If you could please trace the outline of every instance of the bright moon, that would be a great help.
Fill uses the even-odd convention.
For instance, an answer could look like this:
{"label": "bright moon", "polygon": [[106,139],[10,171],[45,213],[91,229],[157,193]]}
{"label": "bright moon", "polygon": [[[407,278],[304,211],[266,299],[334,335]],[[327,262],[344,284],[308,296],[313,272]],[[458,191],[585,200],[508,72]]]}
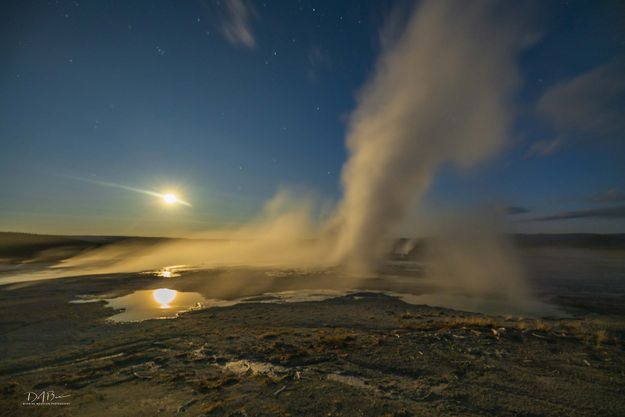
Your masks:
{"label": "bright moon", "polygon": [[167,204],[173,204],[178,202],[178,197],[177,199],[176,195],[170,193],[168,194],[164,194],[163,197],[163,201]]}

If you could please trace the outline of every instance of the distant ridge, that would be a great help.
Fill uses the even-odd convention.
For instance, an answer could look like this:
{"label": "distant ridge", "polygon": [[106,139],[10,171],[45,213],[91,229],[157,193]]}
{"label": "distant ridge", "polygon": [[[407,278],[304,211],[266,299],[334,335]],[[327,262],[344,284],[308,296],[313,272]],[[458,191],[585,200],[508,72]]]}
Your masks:
{"label": "distant ridge", "polygon": [[[187,240],[183,238],[125,236],[79,235],[52,235],[12,232],[0,232],[0,264],[12,264],[26,261],[53,262],[68,258],[82,252],[119,242],[154,244],[168,241]],[[509,236],[516,246],[523,248],[565,247],[570,248],[597,249],[625,249],[625,234],[603,234],[571,233],[569,234],[513,234]],[[414,239],[402,238],[395,240],[390,256],[405,259],[417,257],[433,238],[420,238]],[[221,239],[207,239],[212,241]]]}
{"label": "distant ridge", "polygon": [[511,235],[514,242],[521,247],[547,247],[551,246],[584,248],[589,249],[625,249],[625,234],[603,234],[581,233],[570,233],[568,234],[517,234]]}
{"label": "distant ridge", "polygon": [[0,232],[0,263],[17,263],[37,258],[38,261],[52,262],[72,256],[84,251],[93,249],[113,243],[122,241],[135,242],[156,243],[168,240],[168,238],[156,237],[101,236],[48,235],[16,232]]}
{"label": "distant ridge", "polygon": [[[534,248],[572,248],[606,250],[625,250],[625,234],[620,233],[612,234],[575,233],[559,234],[542,234],[511,234],[507,235],[516,247],[525,249]],[[435,236],[417,239],[411,238],[401,238],[394,241],[390,256],[395,259],[414,259],[419,258],[430,243],[436,240]]]}

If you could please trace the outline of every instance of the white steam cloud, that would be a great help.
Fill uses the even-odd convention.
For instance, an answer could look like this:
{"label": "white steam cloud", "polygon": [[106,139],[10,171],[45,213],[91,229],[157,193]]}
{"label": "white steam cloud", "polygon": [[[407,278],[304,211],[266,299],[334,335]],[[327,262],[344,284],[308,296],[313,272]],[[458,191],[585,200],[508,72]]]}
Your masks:
{"label": "white steam cloud", "polygon": [[334,220],[337,236],[334,259],[360,269],[368,269],[385,254],[388,248],[388,239],[392,237],[441,165],[447,163],[468,167],[493,155],[505,143],[508,127],[512,117],[510,99],[518,80],[515,60],[526,39],[518,25],[500,15],[493,2],[426,1],[422,3],[410,19],[402,36],[380,58],[375,73],[362,92],[358,106],[351,118],[351,126],[347,140],[350,156],[343,170],[344,199]]}

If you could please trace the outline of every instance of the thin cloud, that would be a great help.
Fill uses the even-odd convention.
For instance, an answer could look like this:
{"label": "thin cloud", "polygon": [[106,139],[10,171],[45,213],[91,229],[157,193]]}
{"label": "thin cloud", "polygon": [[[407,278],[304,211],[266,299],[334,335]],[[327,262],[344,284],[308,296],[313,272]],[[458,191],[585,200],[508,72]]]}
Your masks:
{"label": "thin cloud", "polygon": [[605,192],[593,196],[588,199],[589,202],[598,203],[608,203],[621,202],[625,202],[625,194],[616,188],[613,188]]}
{"label": "thin cloud", "polygon": [[241,45],[246,47],[252,49],[256,46],[256,41],[252,26],[252,21],[257,17],[257,13],[251,4],[244,0],[225,0],[226,13],[224,16],[221,27],[221,31],[228,41],[235,45]]}
{"label": "thin cloud", "polygon": [[538,115],[550,124],[558,134],[558,138],[552,141],[540,141],[535,143],[528,152],[528,156],[545,156],[553,153],[562,147],[564,137],[570,140],[585,138],[590,139],[619,140],[625,132],[625,120],[622,116],[625,109],[625,62],[617,62],[595,68],[574,78],[557,84],[550,88],[538,101],[536,108]]}
{"label": "thin cloud", "polygon": [[503,207],[499,209],[500,212],[506,215],[516,215],[529,213],[531,210],[528,209],[523,207],[515,206],[509,206],[507,207]]}
{"label": "thin cloud", "polygon": [[526,153],[526,158],[537,157],[543,157],[548,156],[554,153],[561,148],[562,142],[560,138],[552,140],[541,140],[536,142],[530,147]]}
{"label": "thin cloud", "polygon": [[625,206],[618,206],[616,207],[604,207],[595,209],[571,211],[566,211],[547,216],[531,218],[530,221],[552,221],[574,219],[584,218],[605,219],[614,219],[625,218]]}

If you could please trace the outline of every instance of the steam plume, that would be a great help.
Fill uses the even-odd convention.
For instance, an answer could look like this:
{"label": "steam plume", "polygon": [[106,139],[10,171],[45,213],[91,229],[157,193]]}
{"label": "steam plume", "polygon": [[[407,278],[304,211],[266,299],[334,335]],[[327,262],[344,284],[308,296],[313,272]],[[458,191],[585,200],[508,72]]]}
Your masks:
{"label": "steam plume", "polygon": [[499,14],[493,2],[424,1],[415,11],[398,41],[380,57],[374,74],[361,93],[358,107],[352,115],[347,144],[350,155],[342,174],[344,197],[333,225],[338,230],[335,251],[336,260],[361,270],[367,270],[383,257],[388,249],[388,241],[394,234],[442,164],[450,163],[467,168],[494,154],[504,144],[511,119],[510,98],[517,83],[516,57],[525,40],[518,26]]}

